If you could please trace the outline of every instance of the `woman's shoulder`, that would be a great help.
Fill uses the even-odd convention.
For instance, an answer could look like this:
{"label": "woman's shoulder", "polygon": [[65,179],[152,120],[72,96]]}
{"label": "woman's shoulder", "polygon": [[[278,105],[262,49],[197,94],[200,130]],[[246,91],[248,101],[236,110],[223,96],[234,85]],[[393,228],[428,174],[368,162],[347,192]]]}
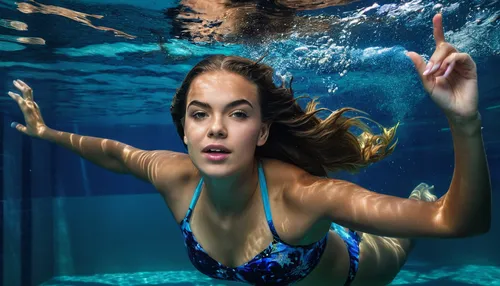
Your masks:
{"label": "woman's shoulder", "polygon": [[287,187],[287,189],[294,189],[304,185],[306,185],[326,179],[326,178],[316,176],[311,174],[300,167],[296,165],[289,163],[276,159],[267,158],[263,158],[262,160],[264,171],[266,176],[266,180],[283,185]]}
{"label": "woman's shoulder", "polygon": [[266,177],[268,172],[271,176],[272,175],[276,173],[287,172],[291,172],[295,175],[297,175],[303,173],[307,173],[307,172],[298,166],[294,165],[295,164],[288,163],[278,159],[268,158],[261,158],[260,160],[262,161],[264,170],[266,171]]}
{"label": "woman's shoulder", "polygon": [[316,190],[333,189],[337,186],[343,185],[344,181],[326,177],[322,177],[311,174],[298,166],[280,160],[272,159],[263,159],[263,166],[270,191],[270,195],[278,196],[285,201],[295,204],[302,202],[305,198],[306,193],[314,196],[315,193],[320,194]]}

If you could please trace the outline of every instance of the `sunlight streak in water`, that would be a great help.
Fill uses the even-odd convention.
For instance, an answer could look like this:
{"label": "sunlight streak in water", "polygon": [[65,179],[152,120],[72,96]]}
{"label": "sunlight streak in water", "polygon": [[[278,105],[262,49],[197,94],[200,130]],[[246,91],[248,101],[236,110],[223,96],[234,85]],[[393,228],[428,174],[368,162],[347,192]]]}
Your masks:
{"label": "sunlight streak in water", "polygon": [[34,5],[24,2],[18,2],[17,5],[20,12],[27,14],[31,14],[36,13],[58,15],[73,20],[82,24],[98,30],[106,31],[110,31],[114,33],[118,37],[123,37],[129,39],[133,39],[137,37],[126,33],[112,28],[101,26],[94,26],[88,18],[90,17],[98,19],[102,19],[104,16],[100,15],[96,15],[88,14],[57,6],[51,5],[45,5],[31,0]]}
{"label": "sunlight streak in water", "polygon": [[35,37],[21,37],[5,35],[0,35],[0,41],[7,41],[20,43],[24,44],[39,45],[45,45],[45,40],[41,38]]}
{"label": "sunlight streak in water", "polygon": [[0,26],[8,29],[12,29],[20,31],[27,31],[28,27],[28,25],[22,22],[13,20],[1,19],[0,20]]}

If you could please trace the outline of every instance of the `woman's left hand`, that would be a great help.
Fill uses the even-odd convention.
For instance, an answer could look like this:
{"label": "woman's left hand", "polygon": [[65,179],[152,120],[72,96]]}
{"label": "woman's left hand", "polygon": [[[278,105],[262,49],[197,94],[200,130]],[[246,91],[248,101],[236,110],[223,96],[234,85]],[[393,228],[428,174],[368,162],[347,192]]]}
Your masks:
{"label": "woman's left hand", "polygon": [[478,115],[478,93],[476,65],[472,58],[466,53],[461,53],[449,43],[445,41],[441,14],[436,14],[433,19],[434,33],[434,37],[436,44],[436,48],[427,65],[421,56],[414,52],[408,52],[407,54],[413,62],[420,75],[424,88],[430,95],[433,100],[445,113],[451,123],[458,122],[465,122],[476,119]]}

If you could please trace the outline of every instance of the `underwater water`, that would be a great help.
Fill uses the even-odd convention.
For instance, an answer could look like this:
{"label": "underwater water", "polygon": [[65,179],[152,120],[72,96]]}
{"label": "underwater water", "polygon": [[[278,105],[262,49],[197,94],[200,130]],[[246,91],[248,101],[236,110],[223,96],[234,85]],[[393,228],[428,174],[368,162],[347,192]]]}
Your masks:
{"label": "underwater water", "polygon": [[[169,109],[173,95],[192,66],[208,55],[231,54],[257,59],[266,54],[263,61],[275,68],[277,84],[281,76],[293,81],[294,94],[317,96],[322,105],[332,110],[346,106],[360,109],[385,126],[399,123],[397,148],[390,157],[353,175],[342,173],[330,175],[352,181],[370,190],[405,197],[422,181],[434,185],[438,197],[446,192],[452,176],[454,160],[451,138],[446,118],[425,93],[406,51],[416,51],[428,60],[435,48],[431,18],[438,12],[442,12],[446,40],[473,57],[478,67],[480,102],[484,138],[495,195],[500,181],[500,28],[500,1],[471,0],[451,1],[406,0],[396,1],[344,1],[345,5],[328,5],[271,12],[284,8],[273,1],[261,1],[239,14],[246,6],[214,8],[214,1],[140,1],[136,0],[26,1],[0,0],[0,194],[2,205],[0,220],[1,285],[236,285],[228,282],[213,280],[197,272],[186,255],[179,228],[159,194],[149,185],[129,176],[115,174],[97,167],[68,151],[47,142],[26,137],[10,127],[11,121],[24,122],[18,107],[6,93],[15,90],[12,80],[21,79],[31,86],[47,125],[57,130],[113,139],[144,149],[164,149],[186,152],[171,120]],[[407,263],[391,285],[500,285],[499,198],[493,195],[493,224],[490,233],[477,237],[458,239],[419,239]],[[192,2],[207,3],[214,11],[200,13]]]}

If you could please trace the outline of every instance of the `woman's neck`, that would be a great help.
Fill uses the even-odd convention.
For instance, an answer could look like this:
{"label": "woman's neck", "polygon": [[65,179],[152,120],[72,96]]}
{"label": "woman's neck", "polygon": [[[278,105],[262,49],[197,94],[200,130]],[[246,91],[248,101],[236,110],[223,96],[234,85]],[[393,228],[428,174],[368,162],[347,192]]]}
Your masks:
{"label": "woman's neck", "polygon": [[257,190],[258,182],[258,173],[257,164],[253,163],[247,168],[229,177],[223,178],[214,178],[204,177],[204,188],[209,206],[213,208],[219,216],[223,217],[230,216],[234,216],[242,213],[248,206]]}

